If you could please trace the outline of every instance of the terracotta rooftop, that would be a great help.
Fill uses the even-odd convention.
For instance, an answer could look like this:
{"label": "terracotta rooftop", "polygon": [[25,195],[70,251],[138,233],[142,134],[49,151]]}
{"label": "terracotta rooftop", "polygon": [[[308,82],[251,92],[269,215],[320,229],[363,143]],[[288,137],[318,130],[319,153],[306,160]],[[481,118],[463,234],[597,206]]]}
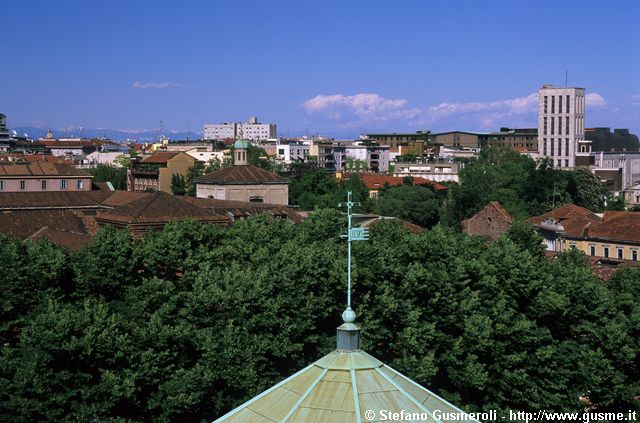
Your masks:
{"label": "terracotta rooftop", "polygon": [[568,236],[587,239],[597,239],[640,243],[640,212],[612,211],[605,212],[601,218],[587,209],[571,204],[566,204],[558,208],[542,215],[530,218],[527,222],[537,225],[541,225],[544,220],[553,219],[565,229],[562,232]]}
{"label": "terracotta rooftop", "polygon": [[39,192],[6,192],[0,193],[0,210],[39,209],[59,209],[100,208],[103,201],[114,193],[110,191],[100,190],[94,190],[92,191],[61,191]]}
{"label": "terracotta rooftop", "polygon": [[45,238],[50,239],[54,244],[71,249],[77,250],[91,241],[91,231],[88,227],[90,218],[83,216],[81,212],[66,210],[16,210],[2,212],[0,222],[0,233],[21,240],[31,239],[35,240]]}
{"label": "terracotta rooftop", "polygon": [[0,163],[0,176],[9,177],[36,177],[49,176],[53,177],[62,176],[79,176],[93,178],[88,173],[78,169],[73,166],[64,164],[45,161],[35,161],[28,163]]}
{"label": "terracotta rooftop", "polygon": [[282,217],[287,218],[296,223],[302,222],[303,218],[295,209],[281,205],[273,204],[223,200],[204,198],[189,197],[185,196],[182,200],[199,207],[207,209],[219,215],[231,215],[237,219],[263,213],[267,213],[277,217]]}
{"label": "terracotta rooftop", "polygon": [[200,221],[206,221],[226,223],[229,219],[227,217],[218,215],[184,201],[176,196],[162,192],[156,191],[138,199],[110,210],[100,211],[96,217],[96,221],[100,223],[108,223],[112,222],[117,223],[131,224],[138,223],[167,223],[174,220],[189,218]]}
{"label": "terracotta rooftop", "polygon": [[161,152],[157,152],[154,154],[148,157],[144,158],[141,162],[144,163],[155,163],[164,164],[175,156],[181,152],[169,152],[163,151]]}
{"label": "terracotta rooftop", "polygon": [[241,166],[234,166],[220,169],[202,176],[198,178],[197,183],[210,184],[230,185],[239,184],[288,184],[289,180],[285,178],[267,171],[259,167],[247,165]]}
{"label": "terracotta rooftop", "polygon": [[[367,187],[368,189],[373,190],[380,189],[386,184],[393,186],[401,185],[404,181],[404,177],[398,177],[386,175],[374,174],[357,174],[357,175]],[[428,185],[434,188],[435,191],[446,191],[449,189],[445,186],[421,177],[413,177],[413,185]]]}
{"label": "terracotta rooftop", "polygon": [[53,140],[40,140],[35,143],[48,147],[46,148],[56,148],[85,147],[93,147],[98,148],[104,145],[109,144],[114,144],[113,142],[100,140],[66,140],[64,141],[52,139]]}

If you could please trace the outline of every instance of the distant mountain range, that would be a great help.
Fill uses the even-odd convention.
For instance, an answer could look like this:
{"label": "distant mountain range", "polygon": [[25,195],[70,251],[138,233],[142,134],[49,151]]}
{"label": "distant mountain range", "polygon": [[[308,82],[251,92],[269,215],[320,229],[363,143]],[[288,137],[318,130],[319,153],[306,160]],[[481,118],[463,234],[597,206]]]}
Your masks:
{"label": "distant mountain range", "polygon": [[[128,141],[146,142],[158,140],[160,134],[158,130],[116,130],[105,128],[94,129],[73,127],[74,128],[51,128],[54,138],[60,138],[83,137],[89,138],[104,137],[116,141]],[[34,127],[28,127],[21,127],[9,128],[11,132],[15,130],[20,135],[27,134],[30,138],[37,139],[46,136],[50,128]],[[183,140],[187,139],[194,140],[202,138],[202,134],[190,131],[165,131],[163,135],[172,140]]]}

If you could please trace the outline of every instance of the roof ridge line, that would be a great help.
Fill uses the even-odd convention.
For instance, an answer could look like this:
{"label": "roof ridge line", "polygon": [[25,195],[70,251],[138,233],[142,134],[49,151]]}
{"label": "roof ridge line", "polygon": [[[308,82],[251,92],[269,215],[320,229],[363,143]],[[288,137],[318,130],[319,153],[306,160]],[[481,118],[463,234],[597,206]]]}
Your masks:
{"label": "roof ridge line", "polygon": [[352,392],[354,399],[355,404],[354,405],[355,412],[356,418],[356,423],[362,423],[362,418],[360,413],[360,409],[359,394],[356,376],[353,362],[352,358],[353,358],[351,354],[349,354],[350,372],[351,381],[352,387]]}
{"label": "roof ridge line", "polygon": [[[155,201],[155,196],[154,198],[155,192],[148,197],[149,199],[148,203],[144,206],[142,208],[133,218],[132,221],[137,218],[139,218],[146,209]],[[159,192],[161,191],[156,191],[156,193]]]}
{"label": "roof ridge line", "polygon": [[214,421],[213,423],[222,422],[226,419],[236,414],[245,408],[254,403],[268,394],[274,391],[288,382],[311,368],[316,367],[315,364],[311,364],[268,389],[257,396],[251,399],[240,405]]}
{"label": "roof ridge line", "polygon": [[437,422],[442,423],[442,421],[437,419],[433,416],[433,412],[428,409],[411,394],[404,389],[400,385],[387,375],[383,372],[379,368],[375,368],[375,371],[381,375],[390,383],[401,393],[416,405],[422,410],[428,414],[433,420]]}
{"label": "roof ridge line", "polygon": [[300,406],[316,387],[319,383],[324,377],[328,371],[328,368],[325,368],[298,400],[294,405],[289,412],[281,421],[281,423],[286,423],[293,414]]}

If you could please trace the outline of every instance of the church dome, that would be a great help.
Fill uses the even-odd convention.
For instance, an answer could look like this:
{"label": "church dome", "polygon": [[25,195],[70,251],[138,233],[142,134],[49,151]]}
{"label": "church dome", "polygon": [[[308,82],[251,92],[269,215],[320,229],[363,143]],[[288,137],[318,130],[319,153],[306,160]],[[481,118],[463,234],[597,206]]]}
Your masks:
{"label": "church dome", "polygon": [[234,148],[237,149],[248,149],[250,145],[250,143],[248,140],[244,139],[238,139],[234,144]]}

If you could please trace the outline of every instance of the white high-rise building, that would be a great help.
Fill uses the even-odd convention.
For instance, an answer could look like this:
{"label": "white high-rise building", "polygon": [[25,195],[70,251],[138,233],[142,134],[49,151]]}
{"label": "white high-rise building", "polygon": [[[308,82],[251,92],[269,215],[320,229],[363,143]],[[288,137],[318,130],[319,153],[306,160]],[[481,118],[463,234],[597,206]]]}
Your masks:
{"label": "white high-rise building", "polygon": [[585,103],[585,88],[554,87],[550,85],[544,85],[539,91],[539,107],[538,140],[539,158],[546,157],[552,160],[554,167],[569,168],[582,165],[588,165],[591,148],[591,141],[585,140],[584,129]]}
{"label": "white high-rise building", "polygon": [[210,140],[235,139],[237,135],[237,127],[238,123],[232,122],[225,122],[225,123],[214,125],[204,125],[204,140]]}
{"label": "white high-rise building", "polygon": [[204,140],[210,140],[215,139],[219,140],[228,138],[233,139],[241,138],[256,141],[271,139],[276,138],[276,124],[261,124],[256,117],[251,117],[247,123],[235,122],[227,122],[216,125],[204,125]]}

